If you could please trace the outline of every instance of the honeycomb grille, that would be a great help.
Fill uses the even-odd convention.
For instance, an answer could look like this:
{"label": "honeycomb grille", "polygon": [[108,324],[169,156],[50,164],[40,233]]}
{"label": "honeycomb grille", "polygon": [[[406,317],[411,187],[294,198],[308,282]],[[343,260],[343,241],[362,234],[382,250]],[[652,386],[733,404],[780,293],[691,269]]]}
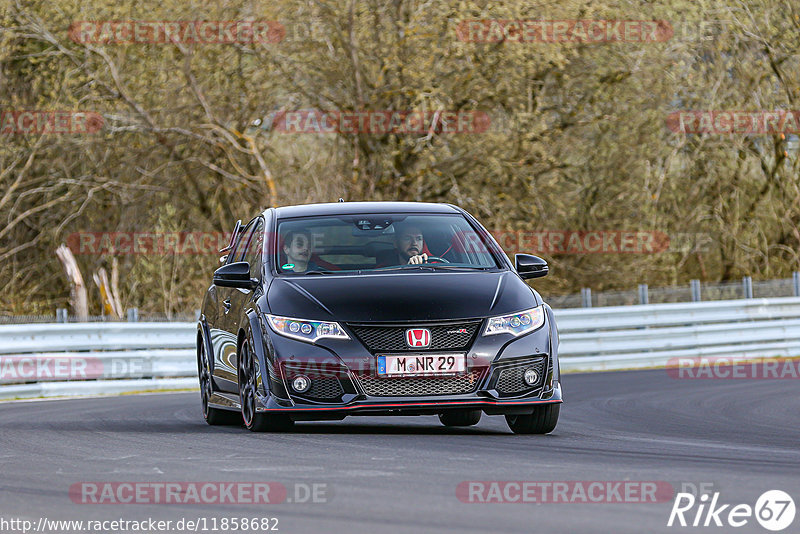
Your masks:
{"label": "honeycomb grille", "polygon": [[310,398],[323,399],[337,399],[341,397],[344,392],[339,380],[334,377],[319,377],[312,380],[311,388],[303,395]]}
{"label": "honeycomb grille", "polygon": [[382,351],[420,351],[420,347],[414,348],[408,347],[405,340],[405,331],[411,328],[426,328],[430,330],[431,336],[430,346],[421,350],[464,350],[469,347],[482,321],[473,321],[453,324],[439,325],[378,326],[372,325],[360,325],[352,324],[348,325],[371,352]]}
{"label": "honeycomb grille", "polygon": [[[507,368],[501,370],[497,379],[496,388],[500,393],[507,394],[512,394],[526,392],[540,387],[544,378],[544,358],[527,362],[526,363]],[[539,381],[533,386],[529,386],[524,380],[523,376],[526,370],[531,368],[535,369],[539,375]]]}
{"label": "honeycomb grille", "polygon": [[437,377],[409,377],[381,378],[362,374],[358,378],[368,396],[391,397],[402,397],[445,395],[470,393],[476,390],[483,371],[476,369],[464,375]]}

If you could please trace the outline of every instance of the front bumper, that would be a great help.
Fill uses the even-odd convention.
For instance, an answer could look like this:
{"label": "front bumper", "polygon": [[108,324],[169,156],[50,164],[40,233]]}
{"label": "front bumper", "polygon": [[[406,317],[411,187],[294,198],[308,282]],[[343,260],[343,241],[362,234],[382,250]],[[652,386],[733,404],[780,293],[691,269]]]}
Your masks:
{"label": "front bumper", "polygon": [[480,409],[489,415],[514,414],[529,414],[537,405],[562,403],[561,388],[558,382],[553,389],[546,394],[532,398],[504,400],[474,397],[421,398],[417,397],[394,397],[390,400],[371,398],[354,400],[345,405],[316,405],[298,404],[290,406],[283,405],[279,400],[271,396],[262,398],[262,405],[257,408],[257,412],[277,412],[288,413],[295,417],[302,417],[302,414],[328,414],[344,417],[350,415],[431,415],[457,409]]}
{"label": "front bumper", "polygon": [[[408,381],[410,395],[396,388],[380,388],[381,380],[405,380],[376,378],[376,356],[356,340],[331,340],[313,345],[282,337],[270,332],[268,360],[265,364],[269,372],[264,374],[270,387],[260,388],[258,412],[286,412],[296,419],[339,419],[349,415],[415,415],[436,414],[458,409],[480,409],[489,414],[530,414],[538,405],[562,402],[556,347],[551,346],[549,324],[536,331],[519,338],[497,336],[477,337],[465,354],[471,385],[467,388],[455,388],[456,393],[441,390],[432,395],[423,394],[435,389],[412,379]],[[499,380],[502,370],[530,366],[533,362],[540,362],[541,379],[536,387],[509,391],[509,380]],[[290,384],[293,373],[312,377],[312,384],[326,383],[317,391],[310,390],[304,395],[293,391]],[[438,377],[420,380],[443,380]]]}

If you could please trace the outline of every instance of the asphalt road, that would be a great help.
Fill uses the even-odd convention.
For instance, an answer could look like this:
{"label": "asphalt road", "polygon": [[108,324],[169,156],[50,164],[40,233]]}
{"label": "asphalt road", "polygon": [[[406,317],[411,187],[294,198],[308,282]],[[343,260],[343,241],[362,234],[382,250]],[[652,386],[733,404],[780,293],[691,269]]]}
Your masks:
{"label": "asphalt road", "polygon": [[[440,425],[436,417],[352,417],[340,422],[305,422],[289,434],[254,434],[237,427],[208,427],[200,417],[198,393],[163,394],[0,404],[0,531],[14,532],[5,519],[76,519],[205,519],[206,532],[213,532],[213,520],[227,517],[278,518],[278,532],[462,532],[730,532],[730,527],[667,528],[673,497],[654,503],[467,503],[457,498],[456,487],[466,481],[662,481],[678,492],[685,483],[718,490],[720,503],[753,505],[764,490],[779,489],[788,492],[800,506],[800,396],[796,380],[677,380],[660,371],[567,375],[564,381],[565,402],[557,430],[549,436],[519,436],[511,434],[502,417],[484,417],[477,427],[453,431]],[[290,501],[302,500],[316,483],[318,502],[267,504],[77,504],[70,498],[69,488],[88,488],[80,483],[130,482],[188,482],[277,482],[287,488]],[[736,532],[767,532],[753,518]],[[800,531],[799,515],[785,532]]]}

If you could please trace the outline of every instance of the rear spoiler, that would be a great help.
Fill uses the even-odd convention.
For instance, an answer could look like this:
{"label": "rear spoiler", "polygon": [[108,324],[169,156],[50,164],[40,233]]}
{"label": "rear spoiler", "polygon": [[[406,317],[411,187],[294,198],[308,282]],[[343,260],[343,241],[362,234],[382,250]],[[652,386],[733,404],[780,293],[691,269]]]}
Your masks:
{"label": "rear spoiler", "polygon": [[226,252],[232,249],[234,245],[236,239],[242,227],[242,220],[237,220],[235,227],[231,235],[230,240],[227,246],[219,250],[219,252]]}

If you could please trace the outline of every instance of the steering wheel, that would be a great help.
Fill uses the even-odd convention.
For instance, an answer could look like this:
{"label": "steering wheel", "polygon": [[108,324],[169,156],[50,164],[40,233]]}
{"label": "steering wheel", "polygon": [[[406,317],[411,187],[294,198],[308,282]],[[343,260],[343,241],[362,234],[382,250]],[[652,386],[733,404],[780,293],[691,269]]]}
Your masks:
{"label": "steering wheel", "polygon": [[427,261],[423,262],[426,263],[451,263],[446,259],[441,257],[433,256],[428,256]]}

